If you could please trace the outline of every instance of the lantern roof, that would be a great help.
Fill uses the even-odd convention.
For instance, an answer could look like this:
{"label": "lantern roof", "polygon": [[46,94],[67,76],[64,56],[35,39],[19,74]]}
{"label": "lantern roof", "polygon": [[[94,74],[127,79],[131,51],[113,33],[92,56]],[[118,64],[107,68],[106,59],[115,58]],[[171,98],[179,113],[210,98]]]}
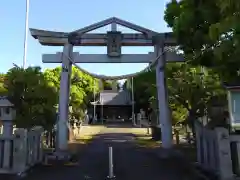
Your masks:
{"label": "lantern roof", "polygon": [[0,107],[13,107],[14,105],[9,101],[7,96],[0,96]]}

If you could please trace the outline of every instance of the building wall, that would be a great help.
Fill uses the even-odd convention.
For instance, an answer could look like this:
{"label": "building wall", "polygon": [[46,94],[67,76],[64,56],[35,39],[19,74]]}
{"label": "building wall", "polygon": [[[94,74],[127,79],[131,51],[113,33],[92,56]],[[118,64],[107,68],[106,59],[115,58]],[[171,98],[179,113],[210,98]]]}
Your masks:
{"label": "building wall", "polygon": [[126,120],[130,118],[131,117],[131,113],[132,111],[131,106],[109,106],[105,105],[107,106],[97,106],[96,109],[97,117],[100,118],[101,118],[102,114],[103,111],[103,118],[105,119],[109,118],[107,119],[117,119],[119,115],[122,118],[126,119]]}

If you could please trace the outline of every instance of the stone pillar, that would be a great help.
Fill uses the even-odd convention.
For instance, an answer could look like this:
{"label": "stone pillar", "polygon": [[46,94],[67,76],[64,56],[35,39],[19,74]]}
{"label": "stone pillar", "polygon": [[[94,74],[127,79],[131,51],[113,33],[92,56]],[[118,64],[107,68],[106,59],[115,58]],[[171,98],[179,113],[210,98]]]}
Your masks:
{"label": "stone pillar", "polygon": [[70,82],[71,74],[72,64],[68,57],[72,57],[73,47],[74,46],[70,44],[66,44],[63,49],[64,56],[63,54],[62,59],[62,69],[60,85],[59,105],[59,116],[57,124],[57,146],[59,151],[66,151],[68,147],[68,123],[69,103],[69,96]]}
{"label": "stone pillar", "polygon": [[223,180],[230,180],[234,179],[231,155],[230,138],[228,130],[226,128],[218,127],[220,128],[215,128],[216,138],[217,142],[217,151],[215,152],[217,157],[217,162],[219,174],[220,179]]}
{"label": "stone pillar", "polygon": [[[159,112],[159,122],[161,127],[161,131],[162,147],[165,148],[171,148],[172,146],[172,123],[171,123],[169,107],[166,81],[165,72],[165,67],[166,61],[164,53],[159,59],[157,62],[156,73],[156,77],[157,83],[156,81],[157,87],[157,91]],[[164,46],[160,47],[161,46],[155,46],[155,51],[156,57],[164,52]]]}
{"label": "stone pillar", "polygon": [[3,162],[3,167],[5,168],[9,168],[11,163],[10,161],[10,157],[12,152],[11,149],[12,143],[11,138],[13,135],[13,127],[12,120],[8,119],[9,120],[2,120],[3,124],[3,136],[5,140],[4,143],[5,143],[4,145]]}
{"label": "stone pillar", "polygon": [[13,162],[13,168],[14,172],[18,173],[20,172],[24,172],[26,169],[27,164],[28,148],[28,144],[27,137],[28,139],[28,134],[27,130],[23,129],[18,129],[15,131],[14,138],[14,152],[13,157],[14,155]]}
{"label": "stone pillar", "polygon": [[2,120],[3,126],[3,136],[9,138],[11,138],[13,133],[13,125],[12,120]]}

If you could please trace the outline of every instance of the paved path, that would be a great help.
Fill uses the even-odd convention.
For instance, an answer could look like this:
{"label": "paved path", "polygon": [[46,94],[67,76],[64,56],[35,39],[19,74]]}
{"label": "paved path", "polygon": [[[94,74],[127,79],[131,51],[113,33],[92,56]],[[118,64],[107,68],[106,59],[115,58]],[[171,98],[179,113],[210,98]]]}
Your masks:
{"label": "paved path", "polygon": [[160,160],[153,152],[143,148],[137,147],[134,142],[135,136],[126,128],[119,128],[112,126],[114,127],[103,128],[94,139],[81,153],[79,160],[79,165],[66,167],[43,167],[39,172],[35,172],[26,179],[37,180],[84,180],[88,179],[93,180],[105,180],[108,174],[108,147],[113,146],[114,166],[114,173],[116,176],[116,180],[190,180],[194,179],[197,180],[197,178],[192,176],[189,172],[185,172],[182,168],[182,164],[178,162],[174,163],[167,160]]}

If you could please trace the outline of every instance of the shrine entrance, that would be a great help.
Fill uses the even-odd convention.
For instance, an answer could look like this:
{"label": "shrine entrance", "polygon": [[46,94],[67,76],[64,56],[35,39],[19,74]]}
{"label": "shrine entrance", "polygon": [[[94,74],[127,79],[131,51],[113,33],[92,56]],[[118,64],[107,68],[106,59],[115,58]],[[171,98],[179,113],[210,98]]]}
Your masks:
{"label": "shrine entrance", "polygon": [[[72,32],[58,32],[35,29],[30,29],[32,36],[39,41],[41,45],[52,46],[63,46],[63,52],[58,52],[55,54],[42,54],[42,63],[62,63],[62,69],[60,86],[59,107],[59,118],[57,124],[57,144],[59,152],[67,150],[68,138],[68,128],[69,94],[71,70],[72,65],[74,65],[84,72],[96,78],[103,79],[126,79],[147,71],[153,67],[156,67],[157,90],[159,110],[159,121],[157,125],[159,128],[161,125],[162,139],[162,147],[167,148],[172,148],[172,127],[169,108],[166,84],[164,71],[166,62],[172,62],[183,61],[182,56],[173,52],[167,51],[165,47],[176,46],[176,43],[172,33],[159,33],[132,23],[114,17],[102,21]],[[78,66],[77,63],[147,63],[150,65],[140,72],[132,74],[111,77],[111,76],[98,75],[87,71]],[[107,54],[82,54],[78,52],[73,52],[73,46],[107,46]],[[147,54],[122,54],[121,51],[122,46],[154,46],[154,52],[150,52]],[[89,32],[108,25],[111,24],[111,30],[106,33],[99,34]],[[139,33],[123,33],[117,30],[118,25],[137,31]],[[134,106],[134,99],[132,102],[132,106]],[[132,112],[133,117],[135,117],[134,112]]]}

